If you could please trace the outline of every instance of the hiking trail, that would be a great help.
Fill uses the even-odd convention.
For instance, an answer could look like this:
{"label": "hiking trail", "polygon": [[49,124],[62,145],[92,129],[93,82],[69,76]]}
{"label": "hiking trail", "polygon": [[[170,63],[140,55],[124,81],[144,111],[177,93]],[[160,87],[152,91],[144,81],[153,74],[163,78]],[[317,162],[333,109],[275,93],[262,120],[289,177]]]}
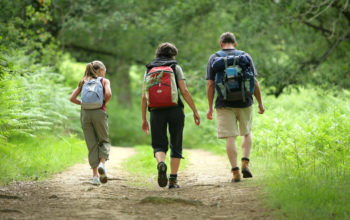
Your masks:
{"label": "hiking trail", "polygon": [[111,179],[108,183],[97,187],[89,184],[91,172],[88,163],[74,165],[64,172],[55,175],[50,179],[39,182],[16,182],[4,187],[0,187],[0,219],[90,219],[94,218],[115,219],[233,219],[272,219],[268,214],[270,210],[261,204],[260,189],[251,183],[254,179],[243,179],[238,183],[231,183],[231,175],[227,157],[216,156],[203,150],[191,150],[187,149],[189,162],[187,168],[179,174],[178,180],[181,188],[172,190],[158,187],[156,179],[156,168],[153,176],[148,178],[132,175],[123,170],[121,166],[123,160],[135,154],[133,148],[113,147],[110,153],[110,159],[105,166]]}

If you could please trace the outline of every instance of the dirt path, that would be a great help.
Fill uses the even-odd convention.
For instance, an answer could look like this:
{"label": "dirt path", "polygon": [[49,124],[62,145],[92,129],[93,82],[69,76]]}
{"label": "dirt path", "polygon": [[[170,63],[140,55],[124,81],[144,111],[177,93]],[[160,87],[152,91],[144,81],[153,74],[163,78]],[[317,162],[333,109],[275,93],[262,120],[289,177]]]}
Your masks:
{"label": "dirt path", "polygon": [[[187,169],[179,174],[180,189],[172,190],[160,188],[156,185],[155,176],[148,179],[132,176],[121,169],[121,161],[136,153],[130,148],[122,148],[116,147],[111,150],[110,161],[105,168],[114,179],[99,187],[92,186],[88,183],[91,172],[87,164],[79,164],[60,174],[55,175],[52,179],[41,182],[16,183],[6,187],[0,188],[0,219],[90,219],[94,218],[115,219],[249,219],[269,219],[268,212],[260,203],[257,188],[248,183],[255,179],[245,180],[239,183],[230,183],[231,175],[227,166],[227,159],[199,150],[188,150],[190,162]],[[145,181],[149,184],[141,184],[140,181]]]}

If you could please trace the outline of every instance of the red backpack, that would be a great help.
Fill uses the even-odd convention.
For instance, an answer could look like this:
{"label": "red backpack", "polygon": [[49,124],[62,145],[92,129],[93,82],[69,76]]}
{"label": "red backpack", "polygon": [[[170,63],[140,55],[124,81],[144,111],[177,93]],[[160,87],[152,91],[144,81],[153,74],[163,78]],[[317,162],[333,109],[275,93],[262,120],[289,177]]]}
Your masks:
{"label": "red backpack", "polygon": [[170,66],[161,66],[157,67],[153,67],[146,75],[145,80],[145,86],[146,92],[145,90],[148,106],[149,107],[167,107],[174,106],[178,105],[178,91],[176,83],[176,79],[175,74],[173,70]]}

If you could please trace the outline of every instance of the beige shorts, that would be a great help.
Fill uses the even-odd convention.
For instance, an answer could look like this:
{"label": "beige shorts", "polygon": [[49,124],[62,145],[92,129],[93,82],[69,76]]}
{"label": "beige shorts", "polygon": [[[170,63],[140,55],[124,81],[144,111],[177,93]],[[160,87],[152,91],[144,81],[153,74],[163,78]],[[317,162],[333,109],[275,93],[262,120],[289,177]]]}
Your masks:
{"label": "beige shorts", "polygon": [[[251,132],[252,124],[252,106],[245,108],[232,108],[228,107],[222,108],[217,108],[216,110],[217,116],[218,138],[223,138],[235,136],[243,136],[247,135]],[[237,121],[239,125],[239,130],[238,132],[238,128]]]}

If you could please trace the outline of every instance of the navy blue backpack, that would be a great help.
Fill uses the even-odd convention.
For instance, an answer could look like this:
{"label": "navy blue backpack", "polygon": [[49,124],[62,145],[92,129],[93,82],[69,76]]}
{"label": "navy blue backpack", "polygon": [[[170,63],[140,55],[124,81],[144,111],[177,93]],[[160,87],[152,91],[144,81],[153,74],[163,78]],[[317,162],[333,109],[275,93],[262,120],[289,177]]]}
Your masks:
{"label": "navy blue backpack", "polygon": [[244,102],[246,102],[247,97],[254,95],[255,82],[253,70],[251,64],[251,60],[243,51],[235,50],[232,55],[228,55],[225,51],[219,51],[215,54],[218,56],[214,61],[212,65],[213,70],[217,73],[215,77],[215,87],[219,97],[220,97],[227,101],[236,101],[241,100]]}

